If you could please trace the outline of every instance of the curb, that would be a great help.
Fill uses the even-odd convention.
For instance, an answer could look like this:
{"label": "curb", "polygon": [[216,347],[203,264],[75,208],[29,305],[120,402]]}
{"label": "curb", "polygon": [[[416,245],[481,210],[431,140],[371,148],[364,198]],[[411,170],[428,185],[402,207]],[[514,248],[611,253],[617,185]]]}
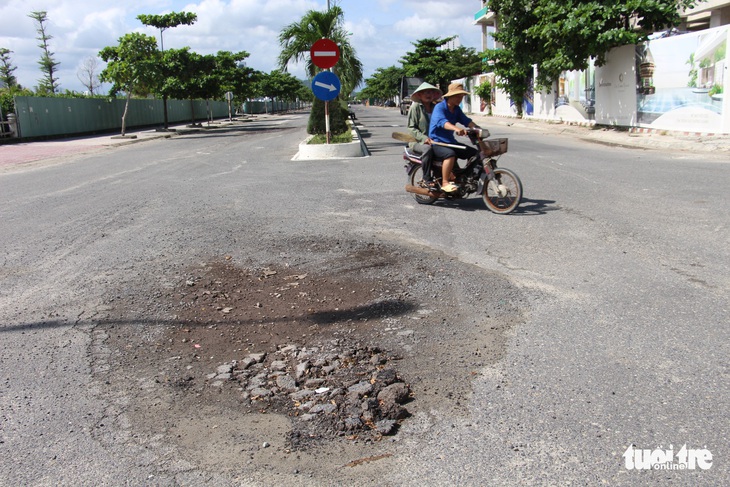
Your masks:
{"label": "curb", "polygon": [[484,122],[487,127],[489,123],[510,126],[516,126],[527,129],[532,129],[554,134],[573,136],[583,141],[609,146],[633,149],[683,151],[687,152],[720,153],[719,155],[730,152],[730,135],[726,134],[684,132],[634,127],[624,129],[615,127],[577,122],[568,122],[541,120],[502,116],[476,115],[472,114],[472,118]]}

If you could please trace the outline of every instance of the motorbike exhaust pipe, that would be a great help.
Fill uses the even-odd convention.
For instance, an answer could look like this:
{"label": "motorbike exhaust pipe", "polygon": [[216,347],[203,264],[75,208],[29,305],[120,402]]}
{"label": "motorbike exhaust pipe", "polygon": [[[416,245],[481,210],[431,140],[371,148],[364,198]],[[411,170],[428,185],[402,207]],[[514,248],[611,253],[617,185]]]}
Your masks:
{"label": "motorbike exhaust pipe", "polygon": [[433,197],[437,197],[439,195],[424,188],[408,184],[405,187],[406,192],[419,194],[421,195]]}

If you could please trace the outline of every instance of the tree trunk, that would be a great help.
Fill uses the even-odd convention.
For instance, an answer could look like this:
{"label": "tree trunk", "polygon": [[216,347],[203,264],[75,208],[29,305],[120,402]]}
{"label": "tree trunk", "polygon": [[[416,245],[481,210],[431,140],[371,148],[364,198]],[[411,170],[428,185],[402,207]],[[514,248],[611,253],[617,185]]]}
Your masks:
{"label": "tree trunk", "polygon": [[167,102],[168,100],[167,95],[163,95],[163,106],[164,126],[164,130],[168,130],[169,126],[168,119],[168,111]]}
{"label": "tree trunk", "polygon": [[131,89],[128,89],[127,94],[124,111],[123,113],[122,120],[121,134],[123,137],[126,133],[126,117],[128,112],[128,108],[131,97]]}

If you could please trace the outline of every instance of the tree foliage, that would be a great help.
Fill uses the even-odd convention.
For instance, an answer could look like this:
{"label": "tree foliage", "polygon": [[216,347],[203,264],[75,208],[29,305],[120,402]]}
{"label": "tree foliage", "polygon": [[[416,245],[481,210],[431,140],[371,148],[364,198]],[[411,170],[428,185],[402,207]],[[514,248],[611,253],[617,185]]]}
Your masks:
{"label": "tree foliage", "polygon": [[[522,100],[533,71],[533,65],[538,65],[537,87],[550,89],[563,71],[587,69],[590,57],[599,66],[605,63],[607,53],[612,49],[619,46],[644,42],[651,33],[678,25],[680,19],[677,9],[693,7],[696,0],[512,0],[490,0],[489,7],[497,16],[499,24],[494,39],[501,44],[499,49],[488,50],[484,54],[489,63],[485,71],[493,71],[498,77],[497,84],[508,93],[513,100]],[[516,103],[519,112],[522,103]]]}
{"label": "tree foliage", "polygon": [[300,80],[288,73],[279,70],[275,70],[267,74],[262,74],[259,80],[257,92],[261,95],[277,100],[288,101],[296,101],[300,96],[302,92],[302,88],[306,88]]}
{"label": "tree foliage", "polygon": [[538,85],[548,85],[559,76],[562,71],[586,69],[589,57],[595,58],[597,66],[605,64],[605,55],[613,48],[624,45],[638,44],[647,40],[650,34],[678,25],[680,21],[678,8],[688,8],[694,5],[695,0],[628,0],[609,2],[594,0],[571,0],[567,1],[547,0],[539,0],[533,10],[537,22],[525,31],[525,35],[538,41],[542,48],[538,52],[539,60]]}
{"label": "tree foliage", "polygon": [[[169,12],[171,13],[159,15],[141,14],[136,17],[145,25],[155,27],[159,29],[160,33],[160,49],[164,54],[164,44],[163,33],[166,29],[183,25],[192,25],[197,19],[197,15],[193,13],[183,12]],[[168,120],[167,97],[166,93],[162,91],[163,103],[164,128],[168,129]],[[161,79],[160,84],[165,83]],[[162,77],[166,77],[165,73]],[[164,66],[162,71],[165,71]]]}
{"label": "tree foliage", "polygon": [[159,71],[160,53],[157,48],[157,42],[155,38],[139,33],[129,33],[119,38],[118,45],[103,48],[98,55],[108,64],[100,75],[100,81],[112,83],[111,93],[115,94],[121,91],[125,92],[127,96],[127,101],[122,119],[122,135],[125,135],[125,122],[129,100],[133,94],[147,94],[156,88],[160,78]]}
{"label": "tree foliage", "polygon": [[255,95],[255,85],[257,78],[257,71],[245,65],[245,59],[249,57],[249,53],[245,51],[236,52],[220,51],[216,55],[216,73],[220,81],[220,90],[221,96],[227,92],[232,92],[235,100],[242,102]]}
{"label": "tree foliage", "polygon": [[452,36],[447,38],[425,38],[413,43],[415,49],[406,53],[400,60],[403,66],[405,76],[418,77],[431,80],[437,84],[442,91],[446,92],[448,86],[452,80],[478,74],[483,71],[482,58],[475,49],[462,46],[454,48],[444,47],[456,37]]}
{"label": "tree foliage", "polygon": [[192,99],[201,91],[201,87],[206,84],[202,79],[204,71],[212,72],[214,62],[207,62],[203,56],[193,51],[188,47],[178,49],[169,49],[162,54],[162,82],[157,91],[163,96],[179,99]]}
{"label": "tree foliage", "polygon": [[[348,113],[346,101],[336,100],[329,103],[330,129],[331,134],[336,135],[342,134],[351,130],[347,123]],[[325,109],[325,102],[315,98],[312,105],[311,115],[308,121],[307,134],[320,135],[326,134]]]}
{"label": "tree foliage", "polygon": [[162,71],[162,80],[157,92],[164,97],[183,99],[222,99],[225,93],[231,91],[234,95],[234,99],[241,101],[254,94],[254,85],[256,73],[253,69],[247,68],[243,62],[249,55],[246,51],[236,52],[220,51],[214,55],[201,55],[187,47],[179,49],[169,49],[162,54],[162,60],[160,64]]}
{"label": "tree foliage", "polygon": [[370,98],[380,100],[385,100],[390,99],[398,95],[401,78],[405,75],[405,70],[401,67],[392,66],[385,68],[378,68],[371,77],[365,80],[366,86],[358,95],[362,98]]}
{"label": "tree foliage", "polygon": [[330,39],[338,45],[340,50],[340,59],[333,69],[341,81],[341,94],[346,97],[360,84],[363,78],[363,67],[349,41],[349,37],[343,26],[344,22],[344,13],[340,7],[335,6],[326,11],[320,11],[310,10],[298,21],[284,27],[279,36],[281,51],[279,57],[279,68],[283,71],[287,71],[287,67],[290,62],[304,62],[306,71],[311,78],[320,70],[311,61],[310,50],[315,42],[324,38]]}
{"label": "tree foliage", "polygon": [[163,33],[166,29],[179,26],[180,25],[192,25],[197,19],[197,15],[193,13],[183,12],[172,12],[167,14],[159,15],[141,14],[137,16],[137,19],[145,25],[154,27],[160,29],[160,36],[161,50],[164,51]]}
{"label": "tree foliage", "polygon": [[39,81],[37,89],[39,93],[46,93],[55,94],[59,86],[58,78],[56,76],[57,67],[61,64],[53,58],[54,53],[50,51],[49,41],[54,37],[47,33],[46,27],[46,23],[48,19],[46,11],[33,11],[27,16],[36,21],[38,38],[36,38],[39,42],[38,47],[42,48],[42,53],[41,58],[38,63],[44,76]]}
{"label": "tree foliage", "polygon": [[108,64],[100,74],[100,80],[112,83],[111,94],[121,92],[145,95],[152,91],[159,77],[160,55],[155,38],[139,33],[128,33],[118,39],[119,45],[102,48],[98,56]]}
{"label": "tree foliage", "polygon": [[10,57],[13,51],[6,48],[0,48],[0,82],[7,88],[11,89],[18,86],[17,79],[13,73],[18,67],[13,66]]}

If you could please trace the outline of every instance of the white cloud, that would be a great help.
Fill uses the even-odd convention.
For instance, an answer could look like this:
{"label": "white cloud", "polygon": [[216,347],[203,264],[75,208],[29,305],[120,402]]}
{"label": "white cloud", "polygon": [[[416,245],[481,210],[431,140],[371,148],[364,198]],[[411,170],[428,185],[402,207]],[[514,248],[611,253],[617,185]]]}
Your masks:
{"label": "white cloud", "polygon": [[[18,68],[15,74],[23,86],[34,87],[41,75],[37,62],[40,57],[34,23],[27,15],[32,10],[46,10],[48,14],[48,33],[53,36],[50,46],[56,60],[61,63],[59,75],[62,89],[83,90],[75,74],[79,65],[88,55],[96,55],[103,47],[116,44],[119,37],[134,30],[159,38],[159,32],[154,28],[143,26],[135,17],[140,14],[158,14],[184,11],[197,13],[198,19],[195,24],[166,30],[164,34],[165,49],[187,47],[202,54],[211,54],[220,50],[250,52],[246,65],[267,72],[275,68],[279,50],[278,35],[284,26],[300,19],[308,9],[325,9],[326,0],[123,0],[34,0],[30,7],[25,0],[11,0],[0,3],[0,16],[3,27],[0,33],[0,46],[12,50],[11,60]],[[479,6],[477,2],[394,0],[344,0],[339,3],[344,10],[347,31],[352,33],[351,41],[363,63],[366,78],[378,68],[399,65],[399,59],[413,48],[412,42],[427,37],[446,37],[459,34],[463,45],[479,47],[479,28],[473,25],[473,16]],[[289,66],[291,74],[303,77],[303,66]]]}

